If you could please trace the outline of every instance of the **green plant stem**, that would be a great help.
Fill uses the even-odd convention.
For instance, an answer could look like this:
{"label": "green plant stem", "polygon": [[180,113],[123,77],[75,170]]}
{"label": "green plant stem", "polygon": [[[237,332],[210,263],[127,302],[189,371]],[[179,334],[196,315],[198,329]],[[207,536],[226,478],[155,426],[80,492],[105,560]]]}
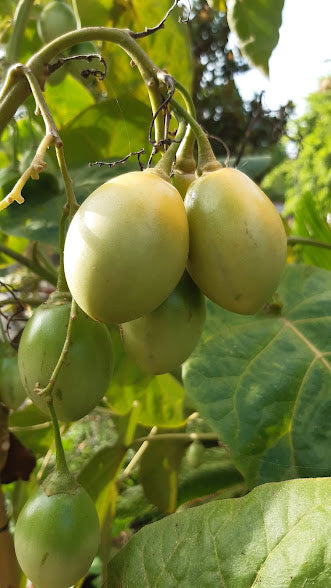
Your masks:
{"label": "green plant stem", "polygon": [[33,243],[32,254],[32,258],[35,263],[39,266],[46,268],[50,273],[56,275],[57,273],[57,269],[47,258],[42,252],[40,247],[40,243],[37,241]]}
{"label": "green plant stem", "polygon": [[38,384],[35,386],[35,390],[40,396],[44,396],[49,401],[51,401],[54,386],[58,377],[64,361],[68,353],[71,342],[71,338],[73,325],[77,315],[78,306],[74,299],[72,299],[70,314],[67,330],[66,336],[62,350],[56,365],[51,375],[49,382],[45,388],[41,389]]}
{"label": "green plant stem", "polygon": [[[188,124],[185,135],[177,153],[176,164],[176,169],[183,171],[185,173],[194,173],[196,166],[194,155],[195,135],[191,125]],[[181,95],[185,103],[187,112],[196,120],[196,110],[191,96],[184,86],[179,81],[175,80],[176,89]]]}
{"label": "green plant stem", "polygon": [[312,246],[326,249],[331,250],[331,244],[323,242],[308,238],[293,236],[288,236],[287,239],[287,243],[290,245],[294,245],[299,244],[308,246]]}
{"label": "green plant stem", "polygon": [[56,468],[57,472],[62,474],[65,476],[70,476],[70,474],[66,460],[61,438],[60,430],[57,417],[54,408],[52,399],[48,400],[48,405],[51,417],[53,428],[55,444],[56,452]]}
{"label": "green plant stem", "polygon": [[67,201],[66,205],[67,209],[66,213],[69,218],[70,223],[72,219],[79,207],[73,188],[73,184],[67,167],[64,152],[62,141],[60,144],[56,145],[55,149],[59,167],[61,172],[65,187],[66,197],[67,195]]}
{"label": "green plant stem", "polygon": [[168,179],[172,171],[174,161],[176,153],[185,134],[186,128],[186,124],[184,120],[181,120],[176,135],[175,141],[173,141],[163,156],[156,165],[153,169],[153,171],[161,172],[161,175]]}
{"label": "green plant stem", "polygon": [[24,32],[34,0],[20,0],[17,6],[14,17],[13,26],[10,38],[7,45],[6,52],[6,61],[9,66],[17,62],[19,59],[20,46],[24,36]]}
{"label": "green plant stem", "polygon": [[219,438],[216,434],[210,433],[164,433],[151,436],[143,437],[138,438],[133,441],[132,446],[142,443],[146,441],[152,442],[156,440],[166,441],[165,442],[174,440],[190,443],[194,441],[211,441],[220,442]]}
{"label": "green plant stem", "polygon": [[[29,59],[26,65],[38,79],[39,84],[43,88],[45,81],[45,66],[60,53],[76,44],[87,41],[106,41],[115,43],[121,47],[129,56],[137,66],[147,87],[154,114],[163,101],[162,92],[165,88],[163,83],[158,80],[158,68],[133,38],[129,30],[103,27],[90,27],[68,32],[45,46]],[[22,73],[9,71],[0,99],[0,135],[18,108],[30,94],[30,87]],[[163,118],[161,114],[156,119],[156,141],[163,138]]]}
{"label": "green plant stem", "polygon": [[197,175],[199,176],[206,172],[214,171],[221,168],[222,166],[216,159],[209,141],[205,133],[197,122],[176,100],[172,99],[171,104],[176,115],[184,119],[191,126],[196,138],[198,146],[198,156]]}
{"label": "green plant stem", "polygon": [[10,257],[22,265],[28,268],[43,279],[56,286],[57,278],[57,272],[51,272],[47,269],[21,254],[2,244],[0,244],[0,252]]}
{"label": "green plant stem", "polygon": [[59,266],[58,279],[56,289],[61,292],[65,292],[69,291],[68,285],[65,277],[64,266],[64,247],[66,232],[66,223],[68,216],[67,206],[64,206],[59,226],[59,238],[60,260]]}

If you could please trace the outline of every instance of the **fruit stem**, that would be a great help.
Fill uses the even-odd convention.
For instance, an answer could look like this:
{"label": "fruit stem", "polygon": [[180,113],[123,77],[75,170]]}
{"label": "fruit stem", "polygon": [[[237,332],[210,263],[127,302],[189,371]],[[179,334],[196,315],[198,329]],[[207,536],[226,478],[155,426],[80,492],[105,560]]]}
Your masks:
{"label": "fruit stem", "polygon": [[12,31],[7,45],[6,52],[6,62],[9,66],[17,62],[19,58],[20,46],[24,36],[24,32],[34,0],[19,0],[14,16],[13,25]]}
{"label": "fruit stem", "polygon": [[[49,382],[45,388],[41,389],[37,383],[34,390],[41,396],[46,397],[49,402],[52,398],[53,389],[69,349],[71,339],[73,324],[77,317],[78,308],[77,304],[74,299],[72,299],[70,313],[65,341],[60,355],[56,365],[51,375]],[[56,290],[52,295],[53,299],[57,295],[62,295]],[[63,295],[66,296],[66,290]]]}
{"label": "fruit stem", "polygon": [[4,245],[0,243],[0,252],[14,259],[23,266],[27,267],[36,274],[50,283],[55,285],[57,280],[57,273],[53,272],[34,261]]}
{"label": "fruit stem", "polygon": [[59,425],[52,399],[48,400],[48,405],[51,417],[53,428],[55,444],[56,452],[56,467],[57,473],[61,474],[65,476],[70,476],[70,474],[65,455],[62,442]]}
{"label": "fruit stem", "polygon": [[196,138],[198,146],[198,156],[197,175],[199,176],[206,172],[214,171],[221,168],[222,166],[216,159],[209,141],[206,135],[201,127],[198,123],[176,100],[172,99],[171,104],[176,115],[185,120],[191,126]]}
{"label": "fruit stem", "polygon": [[[196,164],[194,156],[195,135],[191,125],[187,125],[186,133],[177,152],[175,169],[187,173],[194,173],[196,169]],[[196,110],[192,99],[189,93],[181,83],[175,80],[176,89],[182,96],[185,102],[186,109],[191,116],[195,119],[196,117]]]}
{"label": "fruit stem", "polygon": [[56,289],[61,292],[65,292],[69,291],[69,290],[64,270],[64,248],[66,233],[66,223],[68,216],[68,212],[66,204],[63,208],[61,219],[59,225],[59,244],[60,256],[59,265],[58,278],[57,282]]}
{"label": "fruit stem", "polygon": [[182,119],[179,124],[175,139],[162,157],[158,162],[152,170],[160,174],[161,176],[168,180],[173,170],[173,166],[177,151],[184,137],[187,128],[186,122]]}

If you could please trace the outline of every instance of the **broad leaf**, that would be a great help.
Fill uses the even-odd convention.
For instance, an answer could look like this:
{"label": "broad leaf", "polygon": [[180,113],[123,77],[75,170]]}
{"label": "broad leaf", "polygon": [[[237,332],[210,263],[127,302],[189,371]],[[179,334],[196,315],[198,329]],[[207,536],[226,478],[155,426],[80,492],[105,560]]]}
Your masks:
{"label": "broad leaf", "polygon": [[155,438],[149,444],[140,461],[140,478],[146,497],[165,514],[175,512],[177,505],[178,475],[182,459],[185,453],[186,446],[182,441],[174,439],[166,441],[162,440],[157,440]]}
{"label": "broad leaf", "polygon": [[79,474],[78,480],[95,501],[109,483],[114,480],[127,449],[119,444],[111,446],[105,446],[92,457]]}
{"label": "broad leaf", "polygon": [[108,584],[109,588],[149,588],[190,587],[249,588],[260,586],[264,588],[298,588],[302,586],[313,586],[317,588],[324,588],[330,584],[331,570],[329,551],[329,539],[331,531],[331,479],[296,480],[260,486],[244,497],[213,502],[169,516],[146,527],[136,534],[110,563]]}
{"label": "broad leaf", "polygon": [[280,314],[272,314],[272,308],[255,316],[239,316],[208,302],[206,326],[199,344],[184,366],[183,373],[184,384],[202,417],[206,419],[230,450],[234,464],[244,475],[249,486],[268,481],[278,481],[295,477],[322,476],[330,475],[330,422],[331,358],[330,313],[331,272],[317,268],[301,266],[288,266],[278,291],[282,306]]}
{"label": "broad leaf", "polygon": [[230,29],[232,32],[236,33],[242,53],[250,60],[252,64],[262,69],[265,74],[269,73],[268,61],[279,40],[279,30],[282,20],[282,11],[285,0],[273,0],[271,3],[264,0],[227,0],[227,17]]}

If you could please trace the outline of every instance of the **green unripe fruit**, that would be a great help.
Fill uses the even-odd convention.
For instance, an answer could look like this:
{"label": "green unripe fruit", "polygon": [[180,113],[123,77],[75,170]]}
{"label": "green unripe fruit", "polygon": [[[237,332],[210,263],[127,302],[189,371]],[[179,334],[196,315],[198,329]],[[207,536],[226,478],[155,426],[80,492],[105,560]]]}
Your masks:
{"label": "green unripe fruit", "polygon": [[125,349],[141,369],[149,373],[156,374],[166,373],[177,368],[189,357],[199,340],[205,321],[205,302],[204,297],[186,272],[175,289],[163,303],[152,312],[135,320],[121,325],[121,334]]}
{"label": "green unripe fruit", "polygon": [[267,302],[277,287],[286,262],[287,246],[286,234],[278,212],[270,200],[250,178],[238,170],[230,168],[223,168],[216,171],[205,173],[191,185],[185,198],[185,203],[190,229],[190,250],[188,262],[188,271],[202,292],[218,305],[228,310],[241,314],[254,314]]}
{"label": "green unripe fruit", "polygon": [[49,495],[41,488],[29,499],[20,513],[16,524],[14,540],[17,559],[23,571],[36,588],[68,588],[78,582],[88,571],[97,551],[100,539],[100,532],[98,518],[94,504],[85,490],[77,485],[73,490]]}
{"label": "green unripe fruit", "polygon": [[[79,419],[87,414],[94,408],[104,395],[109,385],[113,370],[113,359],[111,338],[105,325],[100,324],[87,317],[79,308],[77,316],[73,323],[71,341],[68,352],[55,383],[52,393],[55,411],[59,421],[71,421]],[[65,340],[70,313],[71,303],[67,300],[54,302],[52,300],[37,308],[25,327],[20,343],[18,353],[18,360],[20,376],[26,392],[39,409],[49,415],[47,403],[45,397],[40,396],[35,389],[36,383],[40,389],[46,387],[60,356]]]}
{"label": "green unripe fruit", "polygon": [[143,172],[130,172],[114,178],[97,188],[83,203],[72,220],[67,234],[64,251],[64,265],[67,282],[73,296],[81,308],[92,318],[107,323],[120,323],[129,321],[150,312],[162,303],[175,287],[184,272],[188,253],[188,224],[184,204],[178,191],[168,182],[150,169]]}
{"label": "green unripe fruit", "polygon": [[37,31],[40,38],[45,44],[62,35],[77,28],[77,24],[75,16],[70,6],[66,3],[59,0],[55,0],[45,6],[40,15],[37,25]]}

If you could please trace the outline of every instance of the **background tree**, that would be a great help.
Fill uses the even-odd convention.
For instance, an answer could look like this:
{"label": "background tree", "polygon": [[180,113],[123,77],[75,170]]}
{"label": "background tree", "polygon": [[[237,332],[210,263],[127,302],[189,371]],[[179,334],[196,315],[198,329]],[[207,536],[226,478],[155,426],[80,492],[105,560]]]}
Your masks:
{"label": "background tree", "polygon": [[[250,66],[237,47],[229,44],[230,29],[227,20],[226,12],[222,12],[211,8],[209,4],[203,0],[195,0],[189,25],[193,59],[192,95],[194,100],[197,113],[197,119],[209,134],[216,136],[226,143],[232,155],[237,159],[244,153],[253,154],[268,150],[278,142],[283,132],[287,120],[293,109],[293,104],[289,102],[286,106],[280,107],[278,111],[273,113],[263,105],[263,95],[256,96],[247,103],[243,101],[235,81],[235,75],[247,72]],[[217,155],[224,157],[224,148],[221,144],[214,142],[214,150]]]}

